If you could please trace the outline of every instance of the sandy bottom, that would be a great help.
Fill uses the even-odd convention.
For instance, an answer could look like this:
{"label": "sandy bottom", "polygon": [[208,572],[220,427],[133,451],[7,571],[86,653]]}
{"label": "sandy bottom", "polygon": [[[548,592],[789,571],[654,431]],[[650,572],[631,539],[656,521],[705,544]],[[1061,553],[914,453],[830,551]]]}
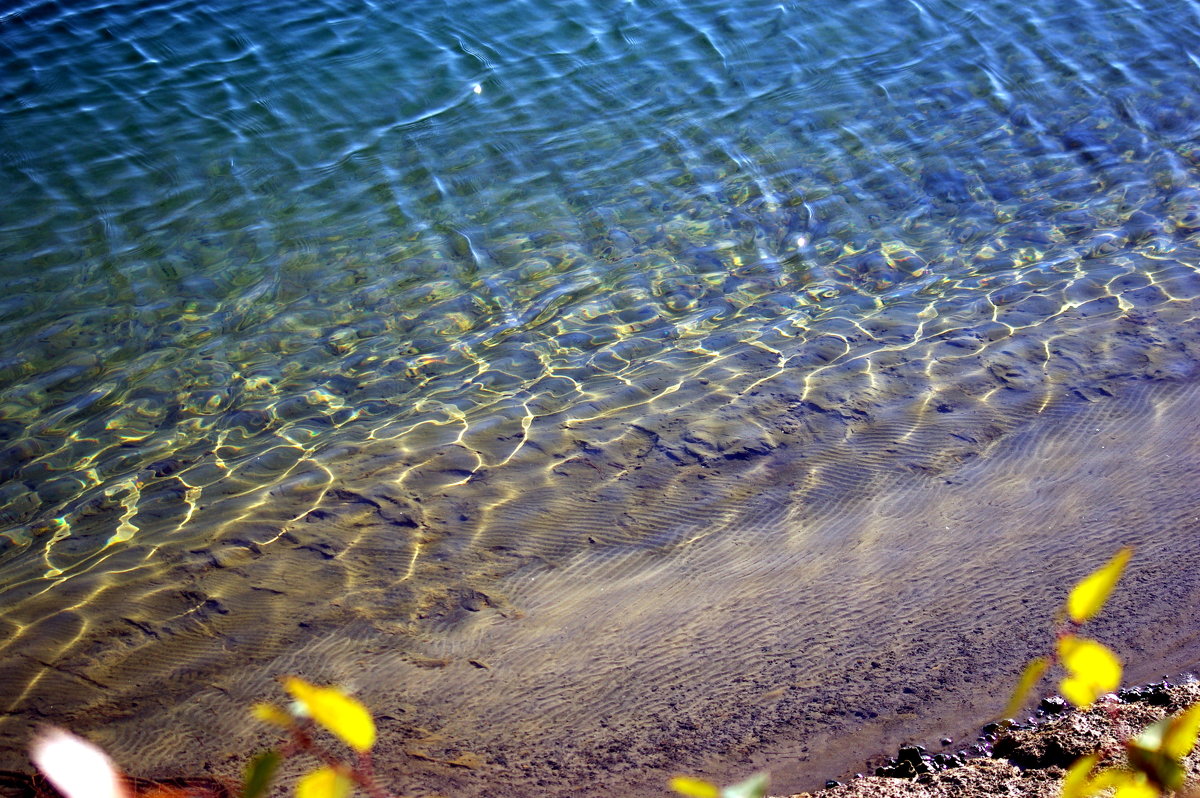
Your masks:
{"label": "sandy bottom", "polygon": [[[392,441],[366,442],[339,463],[333,485],[296,510],[264,503],[261,539],[243,522],[208,546],[175,551],[160,579],[122,581],[121,569],[26,598],[5,622],[15,627],[0,674],[9,709],[0,719],[4,770],[22,768],[24,739],[37,721],[52,720],[94,737],[136,775],[233,775],[270,736],[247,717],[248,704],[280,695],[273,677],[291,672],[353,688],[379,717],[381,774],[407,795],[658,796],[673,772],[722,778],[768,766],[780,791],[812,788],[907,740],[964,735],[998,712],[1022,663],[1049,644],[1051,618],[1070,584],[1127,543],[1137,548],[1127,578],[1093,631],[1129,661],[1132,681],[1192,669],[1200,659],[1200,390],[1195,312],[1181,301],[1156,311],[1089,314],[1084,306],[1027,335],[943,334],[906,349],[884,346],[832,368],[744,356],[742,388],[731,397],[687,381],[663,400],[544,421],[517,455],[473,482],[450,464],[460,444],[446,443],[433,458],[407,464]],[[64,590],[79,590],[80,605],[63,609]],[[37,617],[39,635],[26,634],[19,617]],[[148,557],[132,545],[119,556]]]}

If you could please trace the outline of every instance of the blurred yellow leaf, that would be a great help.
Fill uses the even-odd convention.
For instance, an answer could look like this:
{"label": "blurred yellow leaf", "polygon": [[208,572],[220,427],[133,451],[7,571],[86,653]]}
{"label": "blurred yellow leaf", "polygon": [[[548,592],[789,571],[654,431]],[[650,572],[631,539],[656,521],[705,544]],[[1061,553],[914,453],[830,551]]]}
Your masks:
{"label": "blurred yellow leaf", "polygon": [[1166,717],[1145,728],[1132,740],[1126,744],[1126,754],[1130,767],[1145,774],[1149,781],[1163,790],[1177,790],[1182,787],[1186,776],[1182,761],[1194,745],[1200,720],[1200,705],[1189,708],[1174,717]]}
{"label": "blurred yellow leaf", "polygon": [[1172,759],[1179,760],[1188,755],[1195,746],[1197,739],[1200,734],[1200,704],[1194,704],[1179,715],[1172,719],[1164,732],[1160,750]]}
{"label": "blurred yellow leaf", "polygon": [[1063,778],[1061,798],[1088,798],[1094,793],[1089,790],[1091,782],[1090,774],[1100,758],[1098,754],[1092,754],[1075,761]]}
{"label": "blurred yellow leaf", "polygon": [[1172,718],[1166,717],[1148,726],[1138,733],[1131,742],[1135,748],[1149,751],[1160,752],[1163,746],[1163,738]]}
{"label": "blurred yellow leaf", "polygon": [[1123,547],[1110,561],[1081,581],[1073,588],[1068,597],[1067,604],[1068,616],[1077,623],[1082,623],[1096,614],[1108,599],[1132,554],[1131,547]]}
{"label": "blurred yellow leaf", "polygon": [[1049,657],[1039,657],[1029,662],[1024,669],[1017,685],[1001,717],[1013,717],[1026,702],[1028,694],[1042,677],[1050,663]]}
{"label": "blurred yellow leaf", "polygon": [[683,776],[671,778],[670,785],[671,789],[689,798],[720,798],[720,790],[716,785],[700,779]]}
{"label": "blurred yellow leaf", "polygon": [[292,717],[282,709],[275,705],[267,703],[255,703],[251,710],[253,717],[260,721],[286,729],[291,727],[293,723]]}
{"label": "blurred yellow leaf", "polygon": [[1120,769],[1105,770],[1092,777],[1091,773],[1099,758],[1098,753],[1077,760],[1064,777],[1061,794],[1062,798],[1089,798],[1111,790],[1114,798],[1159,798],[1160,791],[1143,772]]}
{"label": "blurred yellow leaf", "polygon": [[1158,747],[1150,748],[1144,746],[1136,739],[1126,744],[1126,754],[1130,769],[1140,772],[1154,785],[1160,789],[1175,790],[1182,786],[1186,774],[1179,761],[1168,756],[1161,752]]}
{"label": "blurred yellow leaf", "polygon": [[1060,638],[1058,645],[1059,658],[1069,675],[1060,682],[1061,693],[1074,705],[1081,708],[1089,706],[1101,695],[1113,691],[1119,686],[1122,672],[1121,663],[1114,653],[1100,642],[1068,635]]}
{"label": "blurred yellow leaf", "polygon": [[376,740],[376,730],[370,714],[360,702],[337,689],[313,685],[297,677],[286,677],[283,681],[285,689],[304,706],[311,718],[358,752],[364,753],[370,750]]}
{"label": "blurred yellow leaf", "polygon": [[1102,772],[1089,781],[1090,796],[1109,789],[1114,790],[1113,798],[1159,798],[1160,792],[1156,786],[1149,782],[1145,774],[1139,771],[1132,771],[1117,769]]}
{"label": "blurred yellow leaf", "polygon": [[1139,781],[1132,779],[1118,786],[1114,794],[1114,798],[1160,798],[1161,794],[1160,790],[1154,785],[1144,780]]}
{"label": "blurred yellow leaf", "polygon": [[769,782],[769,776],[765,771],[754,774],[745,780],[741,782],[727,786],[721,790],[720,798],[765,798]]}
{"label": "blurred yellow leaf", "polygon": [[346,775],[330,767],[323,767],[307,774],[297,783],[295,793],[296,798],[346,798],[350,792],[352,783]]}

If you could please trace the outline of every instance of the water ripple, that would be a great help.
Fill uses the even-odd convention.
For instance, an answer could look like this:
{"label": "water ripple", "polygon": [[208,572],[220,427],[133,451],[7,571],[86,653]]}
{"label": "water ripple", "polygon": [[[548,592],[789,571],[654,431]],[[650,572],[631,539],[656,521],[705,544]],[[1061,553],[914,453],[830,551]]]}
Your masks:
{"label": "water ripple", "polygon": [[[1053,4],[858,1],[848,4],[568,3],[323,2],[293,9],[273,1],[25,2],[0,16],[0,249],[0,573],[9,642],[104,682],[129,663],[116,651],[89,660],[93,640],[159,640],[169,655],[137,665],[140,685],[188,684],[222,662],[205,627],[244,641],[243,662],[287,655],[286,632],[244,628],[261,589],[296,600],[283,575],[311,557],[336,608],[302,605],[318,625],[345,611],[385,628],[453,630],[510,576],[513,595],[542,606],[514,577],[536,567],[612,567],[615,581],[659,575],[618,565],[649,551],[691,562],[708,513],[723,520],[712,551],[731,553],[746,529],[792,529],[797,506],[834,508],[895,487],[894,473],[944,474],[1018,436],[1022,425],[1071,401],[1101,402],[1127,373],[1154,384],[1192,380],[1200,223],[1200,70],[1189,52],[1200,25],[1196,5],[1083,0]],[[22,661],[5,683],[15,726],[47,709],[57,681]],[[774,571],[767,560],[730,555],[749,580]],[[760,467],[770,456],[792,475],[786,489]],[[861,544],[871,557],[891,546],[883,535]],[[717,468],[746,468],[732,476],[698,487]],[[281,605],[270,610],[284,630],[295,621]],[[774,498],[754,506],[750,488]]]}

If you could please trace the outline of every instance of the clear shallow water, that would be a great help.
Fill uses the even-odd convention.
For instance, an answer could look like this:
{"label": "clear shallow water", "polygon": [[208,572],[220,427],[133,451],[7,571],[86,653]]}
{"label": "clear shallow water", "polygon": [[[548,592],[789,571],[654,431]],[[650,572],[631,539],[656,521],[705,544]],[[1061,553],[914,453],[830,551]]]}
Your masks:
{"label": "clear shallow water", "polygon": [[[406,634],[442,633],[483,607],[519,614],[496,581],[534,566],[648,550],[671,556],[721,514],[758,496],[816,506],[869,495],[895,473],[943,474],[1060,401],[1104,399],[1123,378],[1183,382],[1194,374],[1200,216],[1197,6],[1189,3],[952,3],[748,4],[331,3],[319,5],[28,3],[0,17],[0,253],[6,292],[0,300],[0,581],[11,728],[57,713],[55,667],[125,694],[137,683],[202,684],[211,671],[280,654],[350,617]],[[753,465],[783,452],[814,465],[789,485]],[[743,465],[734,484],[702,495],[688,486],[694,472]],[[581,495],[602,511],[570,506]]]}
{"label": "clear shallow water", "polygon": [[[494,420],[530,419],[629,387],[654,395],[653,371],[686,372],[757,339],[801,339],[826,314],[946,317],[990,293],[997,306],[1028,305],[1016,322],[1035,321],[1119,287],[1144,306],[1194,295],[1194,271],[1178,252],[1200,221],[1200,193],[1190,184],[1198,119],[1189,46],[1195,9],[1068,5],[1056,10],[900,5],[884,8],[564,7],[320,6],[303,13],[272,6],[46,4],[5,16],[3,266],[9,289],[4,304],[5,535],[14,554],[51,528],[68,529],[85,507],[150,489],[167,469],[187,495],[242,469],[266,485],[307,456],[364,437],[395,436],[419,423],[461,431]],[[153,512],[125,519],[124,536],[163,525]]]}

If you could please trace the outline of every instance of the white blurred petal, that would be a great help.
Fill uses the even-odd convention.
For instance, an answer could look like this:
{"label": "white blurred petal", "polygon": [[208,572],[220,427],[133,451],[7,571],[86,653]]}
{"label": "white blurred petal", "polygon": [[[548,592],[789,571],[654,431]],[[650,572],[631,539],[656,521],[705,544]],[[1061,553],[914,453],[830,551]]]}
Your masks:
{"label": "white blurred petal", "polygon": [[62,729],[52,727],[38,733],[31,746],[31,758],[43,775],[67,798],[126,798],[126,792],[122,784],[120,775],[109,758],[99,747]]}

